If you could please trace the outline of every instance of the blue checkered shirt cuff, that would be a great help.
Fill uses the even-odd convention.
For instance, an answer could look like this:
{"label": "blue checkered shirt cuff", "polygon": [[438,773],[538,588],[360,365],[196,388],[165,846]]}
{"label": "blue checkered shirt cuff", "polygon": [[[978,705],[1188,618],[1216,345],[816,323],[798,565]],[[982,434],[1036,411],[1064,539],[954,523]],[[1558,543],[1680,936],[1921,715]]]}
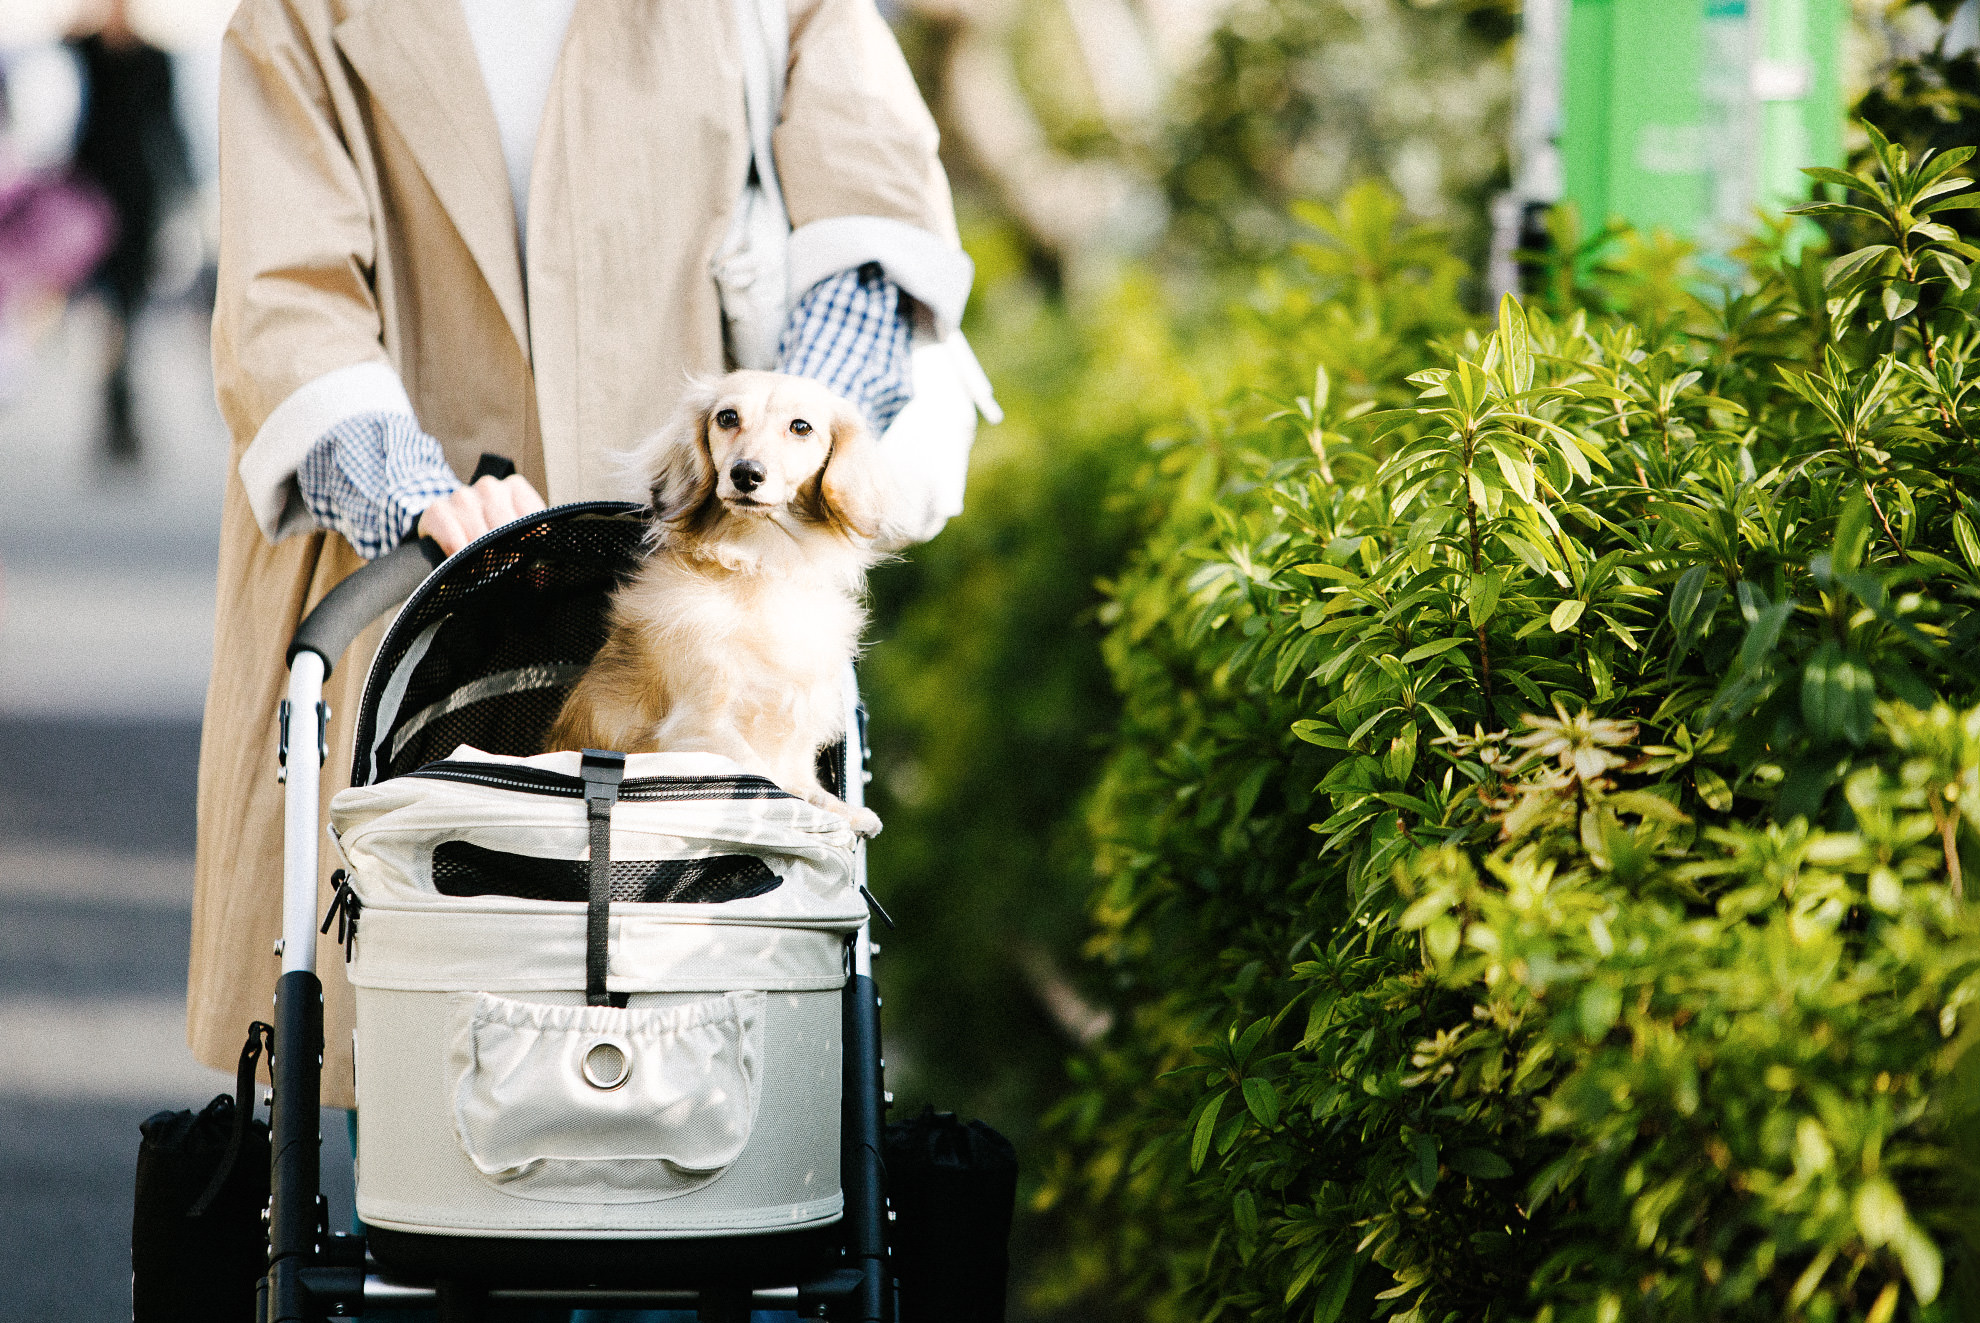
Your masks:
{"label": "blue checkered shirt cuff", "polygon": [[882,433],[911,397],[911,321],[901,291],[877,263],[867,263],[818,282],[801,298],[788,317],[780,348],[779,371],[819,380],[855,403],[876,435]]}
{"label": "blue checkered shirt cuff", "polygon": [[422,431],[411,415],[377,412],[345,417],[314,443],[298,467],[296,478],[303,500],[318,526],[342,534],[361,555],[372,560],[390,550],[412,532],[426,506],[462,487],[435,439]]}

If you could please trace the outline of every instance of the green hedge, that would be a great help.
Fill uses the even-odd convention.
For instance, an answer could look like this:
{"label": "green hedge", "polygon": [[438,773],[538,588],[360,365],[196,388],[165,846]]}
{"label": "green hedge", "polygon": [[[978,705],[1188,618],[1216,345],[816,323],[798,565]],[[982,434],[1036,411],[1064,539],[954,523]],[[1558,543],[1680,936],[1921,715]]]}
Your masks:
{"label": "green hedge", "polygon": [[1972,1015],[1980,942],[1960,885],[1980,864],[1980,423],[1969,247],[1927,213],[1967,204],[1959,151],[1918,164],[1878,142],[1883,178],[1850,181],[1848,222],[1885,233],[1841,258],[1759,261],[1751,286],[1648,321],[1504,306],[1490,330],[1459,332],[1434,243],[1360,195],[1256,306],[1322,369],[1294,388],[1280,358],[1254,378],[1278,400],[1171,438],[1140,481],[1151,533],[1109,590],[1107,658],[1123,700],[1120,734],[1091,813],[1102,873],[1093,950],[1120,991],[1121,1023],[1075,1064],[1076,1090],[1053,1114],[1061,1142],[1038,1202],[1067,1226],[1067,1250],[1039,1305],[1145,1318],[1698,1319],[1946,1317],[1969,1272]]}

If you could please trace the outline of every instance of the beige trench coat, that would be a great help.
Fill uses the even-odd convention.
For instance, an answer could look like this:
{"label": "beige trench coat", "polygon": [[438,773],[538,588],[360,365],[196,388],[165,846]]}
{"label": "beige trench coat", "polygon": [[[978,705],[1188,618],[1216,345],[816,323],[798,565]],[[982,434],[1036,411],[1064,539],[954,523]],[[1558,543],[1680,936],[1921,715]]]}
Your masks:
{"label": "beige trench coat", "polygon": [[[690,374],[723,367],[720,310],[710,269],[746,179],[749,153],[733,6],[718,0],[577,0],[539,131],[528,203],[526,281],[495,117],[457,0],[243,0],[227,32],[222,73],[220,282],[213,337],[217,391],[239,466],[285,401],[325,374],[367,363],[394,369],[419,420],[464,477],[484,450],[511,457],[552,503],[616,495],[604,457],[661,424]],[[286,642],[304,612],[362,562],[341,537],[308,530],[273,541],[237,466],[225,494],[214,661],[201,751],[196,892],[189,983],[189,1044],[203,1063],[231,1069],[250,1020],[269,1017],[279,958],[282,809],[276,730]],[[863,216],[955,251],[955,225],[932,122],[873,0],[791,0],[791,60],[775,154],[793,226]],[[333,711],[323,805],[347,783],[354,718],[379,625],[335,664],[324,694]],[[318,967],[326,988],[325,1105],[351,1105],[350,996],[336,947],[326,945]],[[338,860],[325,839],[325,878]],[[297,524],[293,500],[280,532]]]}

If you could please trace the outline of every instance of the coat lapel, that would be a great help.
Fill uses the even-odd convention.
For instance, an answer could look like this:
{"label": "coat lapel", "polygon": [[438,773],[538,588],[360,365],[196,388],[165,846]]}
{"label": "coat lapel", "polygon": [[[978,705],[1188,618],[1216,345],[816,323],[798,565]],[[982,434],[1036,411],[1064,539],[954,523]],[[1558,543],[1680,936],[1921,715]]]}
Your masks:
{"label": "coat lapel", "polygon": [[494,114],[458,0],[372,0],[334,28],[334,39],[380,108],[405,141],[489,285],[526,359],[530,356],[527,317],[512,198]]}

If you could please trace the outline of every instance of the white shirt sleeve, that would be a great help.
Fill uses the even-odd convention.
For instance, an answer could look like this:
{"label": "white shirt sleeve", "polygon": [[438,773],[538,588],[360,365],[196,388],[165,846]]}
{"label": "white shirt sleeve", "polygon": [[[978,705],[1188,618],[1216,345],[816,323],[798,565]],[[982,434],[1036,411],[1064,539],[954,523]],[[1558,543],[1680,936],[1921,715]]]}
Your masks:
{"label": "white shirt sleeve", "polygon": [[398,373],[385,362],[375,360],[332,370],[296,390],[269,415],[239,460],[238,471],[262,534],[272,542],[318,527],[296,483],[296,471],[315,443],[340,422],[361,415],[385,413],[417,418]]}

